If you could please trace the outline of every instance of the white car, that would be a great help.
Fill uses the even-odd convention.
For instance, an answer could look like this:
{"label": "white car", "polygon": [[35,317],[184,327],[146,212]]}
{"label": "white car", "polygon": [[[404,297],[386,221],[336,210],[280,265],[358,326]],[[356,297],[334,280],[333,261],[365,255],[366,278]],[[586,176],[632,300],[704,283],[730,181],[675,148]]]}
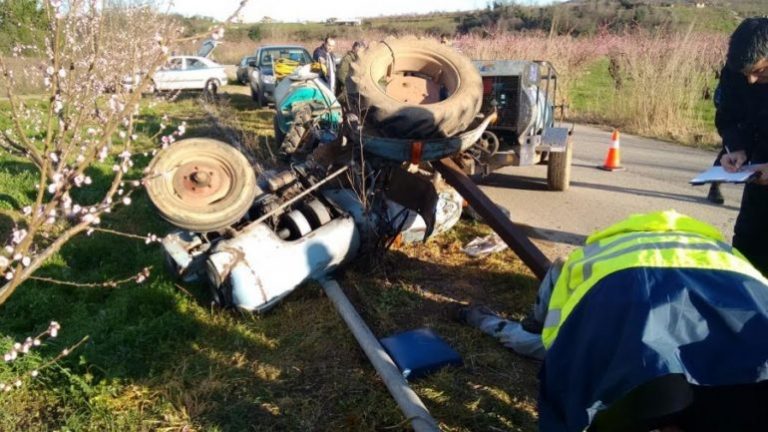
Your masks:
{"label": "white car", "polygon": [[152,78],[152,83],[149,91],[183,90],[204,90],[215,92],[223,85],[227,83],[228,79],[223,66],[205,57],[193,56],[172,56],[166,65],[157,71]]}

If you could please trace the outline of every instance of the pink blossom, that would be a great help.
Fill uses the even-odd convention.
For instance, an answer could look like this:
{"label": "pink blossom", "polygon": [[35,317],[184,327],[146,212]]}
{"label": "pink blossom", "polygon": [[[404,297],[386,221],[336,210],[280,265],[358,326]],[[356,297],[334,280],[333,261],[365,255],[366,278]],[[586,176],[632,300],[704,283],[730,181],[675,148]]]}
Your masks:
{"label": "pink blossom", "polygon": [[27,230],[23,229],[14,229],[12,233],[11,240],[13,244],[20,244],[28,234]]}

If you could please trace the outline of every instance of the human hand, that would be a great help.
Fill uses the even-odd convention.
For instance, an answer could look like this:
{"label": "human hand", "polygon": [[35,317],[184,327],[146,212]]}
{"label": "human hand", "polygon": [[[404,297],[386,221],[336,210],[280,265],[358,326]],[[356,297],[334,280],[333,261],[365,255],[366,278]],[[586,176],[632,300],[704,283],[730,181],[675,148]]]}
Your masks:
{"label": "human hand", "polygon": [[738,151],[727,153],[723,155],[720,161],[724,169],[728,172],[737,172],[743,165],[747,159],[746,152],[742,150]]}
{"label": "human hand", "polygon": [[757,175],[753,180],[753,182],[764,186],[768,186],[768,163],[762,164],[755,167],[755,172]]}

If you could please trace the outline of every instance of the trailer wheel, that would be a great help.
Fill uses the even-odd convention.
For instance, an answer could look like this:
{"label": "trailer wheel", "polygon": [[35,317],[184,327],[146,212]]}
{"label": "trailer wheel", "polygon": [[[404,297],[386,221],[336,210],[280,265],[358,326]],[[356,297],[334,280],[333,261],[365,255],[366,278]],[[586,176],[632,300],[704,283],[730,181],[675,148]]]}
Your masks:
{"label": "trailer wheel", "polygon": [[175,226],[197,232],[206,232],[219,230],[227,227],[241,219],[250,208],[259,190],[253,168],[243,154],[228,144],[212,139],[193,138],[180,141],[161,151],[152,161],[148,169],[150,173],[146,186],[149,197],[161,216]]}
{"label": "trailer wheel", "polygon": [[416,139],[453,136],[467,129],[480,111],[482,100],[482,80],[475,66],[465,57],[451,48],[429,39],[404,38],[386,40],[373,45],[361,53],[359,59],[351,65],[351,74],[347,81],[347,90],[350,100],[360,100],[360,116],[383,136]]}
{"label": "trailer wheel", "polygon": [[549,189],[555,191],[564,191],[568,189],[570,184],[572,153],[573,151],[570,137],[567,142],[565,151],[561,152],[549,152],[548,157],[547,182]]}

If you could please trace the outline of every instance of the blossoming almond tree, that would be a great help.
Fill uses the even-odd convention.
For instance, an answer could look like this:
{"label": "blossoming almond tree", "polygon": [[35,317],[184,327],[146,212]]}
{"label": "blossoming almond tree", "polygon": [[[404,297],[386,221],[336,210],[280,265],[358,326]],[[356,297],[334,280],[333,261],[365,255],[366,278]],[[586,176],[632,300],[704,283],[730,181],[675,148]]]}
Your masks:
{"label": "blossoming almond tree", "polygon": [[[162,13],[156,4],[97,0],[48,0],[42,4],[49,21],[44,47],[17,45],[12,55],[44,59],[37,67],[25,69],[18,77],[0,56],[0,83],[7,96],[10,109],[0,116],[8,116],[12,126],[0,132],[0,148],[10,156],[28,159],[35,167],[38,179],[33,204],[16,210],[13,216],[15,226],[0,255],[0,304],[4,303],[20,284],[31,278],[44,262],[75,236],[99,230],[117,232],[100,227],[102,216],[118,206],[131,205],[131,193],[142,184],[138,179],[127,181],[126,176],[132,166],[136,139],[135,122],[143,90],[148,87],[154,72],[166,62],[172,47],[191,38],[181,39],[182,29],[168,14]],[[94,187],[88,169],[106,163],[112,163],[111,181],[98,203],[85,205],[76,201],[75,189]],[[19,80],[41,80],[46,94],[41,98],[21,98],[14,91]],[[148,268],[129,278],[92,285],[112,286],[126,282],[141,282],[148,277]],[[162,139],[166,145],[185,131],[183,125]],[[217,39],[223,36],[223,26],[211,29],[210,37]],[[225,24],[236,18],[246,4],[244,0]],[[42,279],[49,282],[73,284],[71,282]],[[153,236],[147,236],[149,242],[157,239]]]}

